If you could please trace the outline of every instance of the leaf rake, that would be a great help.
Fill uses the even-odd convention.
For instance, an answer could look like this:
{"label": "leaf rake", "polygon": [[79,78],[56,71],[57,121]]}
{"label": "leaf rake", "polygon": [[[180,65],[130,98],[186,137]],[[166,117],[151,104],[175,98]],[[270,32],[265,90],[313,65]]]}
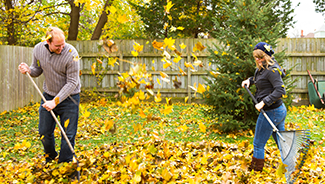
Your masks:
{"label": "leaf rake", "polygon": [[[67,143],[73,155],[76,160],[77,164],[77,177],[79,183],[80,181],[80,171],[78,170],[79,168],[79,162],[75,153],[74,148],[73,148],[71,143],[68,138],[63,128],[57,118],[52,110],[50,112],[56,122],[56,123],[61,131],[61,132]],[[27,75],[42,98],[45,103],[46,101],[46,100],[42,93],[35,82],[34,81],[28,72],[26,72]]]}
{"label": "leaf rake", "polygon": [[[297,130],[283,131],[279,131],[267,115],[263,109],[260,109],[262,113],[276,132],[277,134],[277,139],[278,147],[280,151],[282,161],[285,166],[286,170],[285,174],[286,180],[288,184],[293,184],[299,175],[302,167],[307,157],[308,152],[310,147],[310,130]],[[247,87],[245,84],[245,88],[253,100],[256,105],[258,102]]]}

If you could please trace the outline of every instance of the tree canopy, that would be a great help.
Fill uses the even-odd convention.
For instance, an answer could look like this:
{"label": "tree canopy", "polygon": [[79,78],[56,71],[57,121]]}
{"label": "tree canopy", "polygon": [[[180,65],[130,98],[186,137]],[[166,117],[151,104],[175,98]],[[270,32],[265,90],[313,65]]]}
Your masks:
{"label": "tree canopy", "polygon": [[[167,8],[168,4],[166,6],[166,0],[152,0],[147,2],[138,4],[130,3],[136,10],[144,24],[144,28],[149,37],[157,38],[176,37],[185,37],[198,38],[200,33],[210,34],[214,30],[213,23],[212,19],[216,18],[221,21],[225,21],[226,19],[225,13],[222,8],[225,4],[229,4],[229,1],[219,0],[208,0],[204,1],[192,0],[182,1],[184,0],[178,0],[168,1],[171,11],[166,13],[165,9]],[[179,28],[183,31],[180,33],[174,31]]]}
{"label": "tree canopy", "polygon": [[316,6],[315,7],[315,11],[318,13],[322,13],[323,16],[325,13],[325,2],[322,0],[313,0],[313,2]]}
{"label": "tree canopy", "polygon": [[[55,26],[60,28],[65,31],[68,40],[97,40],[101,38],[120,39],[149,38],[165,38],[169,37],[178,38],[197,38],[201,34],[211,36],[213,31],[220,29],[214,25],[213,19],[226,23],[231,16],[225,12],[224,6],[233,6],[234,2],[227,0],[207,0],[203,1],[191,0],[186,1],[176,0],[171,1],[159,0],[144,1],[136,0],[130,0],[126,1],[118,0],[50,0],[46,1],[24,0],[5,0],[0,2],[0,24],[2,28],[0,31],[0,44],[32,46],[41,41],[48,26]],[[289,16],[291,7],[290,0],[277,0],[273,10],[274,16],[269,17],[267,22],[271,25],[281,21],[285,22],[280,33],[284,38],[289,26],[293,25],[292,18]],[[262,5],[265,1],[259,1]],[[223,24],[218,25],[223,27]]]}
{"label": "tree canopy", "polygon": [[[127,3],[123,1],[103,0],[76,0],[72,1],[68,0],[52,0],[46,1],[24,0],[21,1],[11,0],[0,1],[0,24],[2,28],[0,32],[1,39],[0,44],[32,46],[41,41],[44,34],[49,26],[55,26],[61,28],[66,34],[68,40],[96,40],[103,36],[113,38],[130,38],[141,37],[141,22],[137,16]],[[136,0],[132,1],[133,2],[138,2]]]}

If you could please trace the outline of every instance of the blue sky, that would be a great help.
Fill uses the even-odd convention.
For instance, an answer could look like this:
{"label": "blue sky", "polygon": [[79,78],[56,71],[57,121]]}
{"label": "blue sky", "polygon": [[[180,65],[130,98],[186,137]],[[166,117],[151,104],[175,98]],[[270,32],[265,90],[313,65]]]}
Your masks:
{"label": "blue sky", "polygon": [[309,34],[307,33],[313,32],[324,24],[325,17],[323,17],[321,13],[316,13],[315,10],[315,5],[312,0],[291,0],[293,4],[293,8],[294,7],[300,2],[300,3],[299,7],[295,8],[294,16],[295,14],[294,20],[297,21],[294,28],[291,28],[288,32],[288,36],[290,37],[294,37],[301,34],[301,30],[304,30],[304,35]]}

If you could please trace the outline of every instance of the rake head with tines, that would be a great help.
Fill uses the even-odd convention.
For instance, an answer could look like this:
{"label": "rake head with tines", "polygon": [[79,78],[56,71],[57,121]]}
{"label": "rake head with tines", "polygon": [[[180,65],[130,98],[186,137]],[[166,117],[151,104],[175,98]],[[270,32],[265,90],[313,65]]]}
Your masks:
{"label": "rake head with tines", "polygon": [[310,147],[310,131],[308,130],[293,130],[291,131],[280,131],[280,133],[283,137],[286,140],[284,141],[278,137],[277,139],[278,141],[280,151],[283,164],[285,164],[286,170],[285,176],[286,178],[287,183],[291,183],[290,184],[294,183],[300,173],[300,170],[304,163],[306,159],[308,151]]}

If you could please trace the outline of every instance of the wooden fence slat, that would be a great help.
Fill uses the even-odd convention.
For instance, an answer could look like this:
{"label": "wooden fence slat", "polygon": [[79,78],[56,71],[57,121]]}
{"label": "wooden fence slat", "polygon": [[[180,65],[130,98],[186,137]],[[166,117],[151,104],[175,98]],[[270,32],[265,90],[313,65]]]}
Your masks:
{"label": "wooden fence slat", "polygon": [[3,90],[5,90],[4,83],[6,79],[5,78],[5,74],[4,76],[5,71],[4,67],[5,57],[4,59],[5,53],[5,46],[0,46],[0,57],[1,55],[0,60],[0,101],[1,103],[0,108],[0,112],[2,112],[6,110],[5,106],[4,105],[5,101],[4,103],[5,96],[4,95],[5,91]]}
{"label": "wooden fence slat", "polygon": [[9,75],[9,67],[10,55],[10,51],[12,47],[11,46],[9,47],[5,47],[4,60],[2,64],[3,66],[3,75],[5,80],[3,82],[3,99],[4,101],[3,106],[5,110],[9,110],[10,109],[10,105],[9,104],[8,99],[12,99],[9,95],[9,84],[10,80]]}

